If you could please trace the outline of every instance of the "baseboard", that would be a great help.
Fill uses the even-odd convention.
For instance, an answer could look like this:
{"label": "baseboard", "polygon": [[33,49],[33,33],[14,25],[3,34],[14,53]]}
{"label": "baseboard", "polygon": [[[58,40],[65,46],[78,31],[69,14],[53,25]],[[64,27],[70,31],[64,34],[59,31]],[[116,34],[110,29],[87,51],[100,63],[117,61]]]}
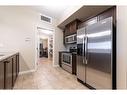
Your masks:
{"label": "baseboard", "polygon": [[[31,73],[36,71],[37,69],[36,67],[35,69],[26,71],[19,72],[19,75]],[[59,67],[59,65],[53,65],[53,67]]]}
{"label": "baseboard", "polygon": [[19,72],[19,76],[20,75],[31,73],[37,71],[34,69],[32,70],[31,70]]}

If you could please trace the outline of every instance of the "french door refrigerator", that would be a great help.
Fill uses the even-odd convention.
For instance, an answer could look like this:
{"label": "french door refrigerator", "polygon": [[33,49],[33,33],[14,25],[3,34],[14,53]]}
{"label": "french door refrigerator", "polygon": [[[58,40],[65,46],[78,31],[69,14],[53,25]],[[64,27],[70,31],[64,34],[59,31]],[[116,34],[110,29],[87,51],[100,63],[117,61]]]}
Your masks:
{"label": "french door refrigerator", "polygon": [[77,30],[77,79],[82,82],[89,87],[97,89],[116,89],[116,72],[115,53],[115,32],[113,32],[113,28],[112,17],[108,17],[110,18],[107,18],[94,24],[81,28]]}

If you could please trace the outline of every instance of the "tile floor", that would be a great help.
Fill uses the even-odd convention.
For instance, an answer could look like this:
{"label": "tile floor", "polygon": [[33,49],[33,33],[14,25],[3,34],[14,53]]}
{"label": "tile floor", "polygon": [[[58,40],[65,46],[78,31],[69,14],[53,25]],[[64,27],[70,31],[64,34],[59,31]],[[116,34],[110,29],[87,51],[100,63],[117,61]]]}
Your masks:
{"label": "tile floor", "polygon": [[77,81],[76,76],[73,75],[65,71],[59,67],[53,67],[52,65],[52,61],[51,61],[46,58],[41,58],[39,61],[38,67],[37,71],[32,73],[21,75],[20,74],[16,81],[14,88],[15,89],[43,89],[56,90],[56,89],[60,90],[64,89],[65,90],[69,90],[67,89],[71,90],[75,89],[79,90],[83,89],[81,90],[89,89]]}

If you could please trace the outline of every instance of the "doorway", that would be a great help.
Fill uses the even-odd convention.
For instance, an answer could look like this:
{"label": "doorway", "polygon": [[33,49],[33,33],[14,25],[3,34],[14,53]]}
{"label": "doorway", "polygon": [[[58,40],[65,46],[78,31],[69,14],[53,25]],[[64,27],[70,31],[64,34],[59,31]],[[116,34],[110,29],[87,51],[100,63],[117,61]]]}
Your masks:
{"label": "doorway", "polygon": [[39,27],[37,29],[38,31],[37,36],[38,34],[37,48],[37,57],[38,63],[37,61],[38,64],[37,65],[45,63],[44,61],[46,61],[48,64],[48,61],[51,65],[53,62],[53,30],[43,28]]}

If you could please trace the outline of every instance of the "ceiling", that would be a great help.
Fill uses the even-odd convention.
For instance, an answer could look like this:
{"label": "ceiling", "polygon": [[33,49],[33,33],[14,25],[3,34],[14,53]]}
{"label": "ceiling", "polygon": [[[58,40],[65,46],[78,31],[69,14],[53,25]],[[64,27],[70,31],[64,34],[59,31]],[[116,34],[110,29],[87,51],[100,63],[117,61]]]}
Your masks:
{"label": "ceiling", "polygon": [[[72,21],[76,19],[78,19],[82,21],[86,19],[92,17],[90,16],[94,16],[106,10],[111,7],[113,6],[103,6],[101,5],[99,6],[100,5],[96,6],[95,5],[89,6],[91,5],[87,6],[85,5],[78,10],[65,20],[58,25],[59,28],[64,29],[65,25],[66,25]],[[62,5],[58,6],[58,5],[56,6],[50,5],[51,6],[47,5],[43,5],[41,6],[34,6],[33,8],[40,13],[53,18],[60,19],[64,13],[65,12],[70,8],[75,7],[71,5],[72,6],[68,5]]]}
{"label": "ceiling", "polygon": [[45,6],[47,5],[43,5],[41,6],[35,6],[34,9],[39,12],[47,16],[49,16],[53,18],[59,19],[62,15],[64,11],[67,11],[65,10],[69,8],[73,6],[65,5],[57,6],[59,5],[55,6],[52,5],[48,6],[50,5]]}

